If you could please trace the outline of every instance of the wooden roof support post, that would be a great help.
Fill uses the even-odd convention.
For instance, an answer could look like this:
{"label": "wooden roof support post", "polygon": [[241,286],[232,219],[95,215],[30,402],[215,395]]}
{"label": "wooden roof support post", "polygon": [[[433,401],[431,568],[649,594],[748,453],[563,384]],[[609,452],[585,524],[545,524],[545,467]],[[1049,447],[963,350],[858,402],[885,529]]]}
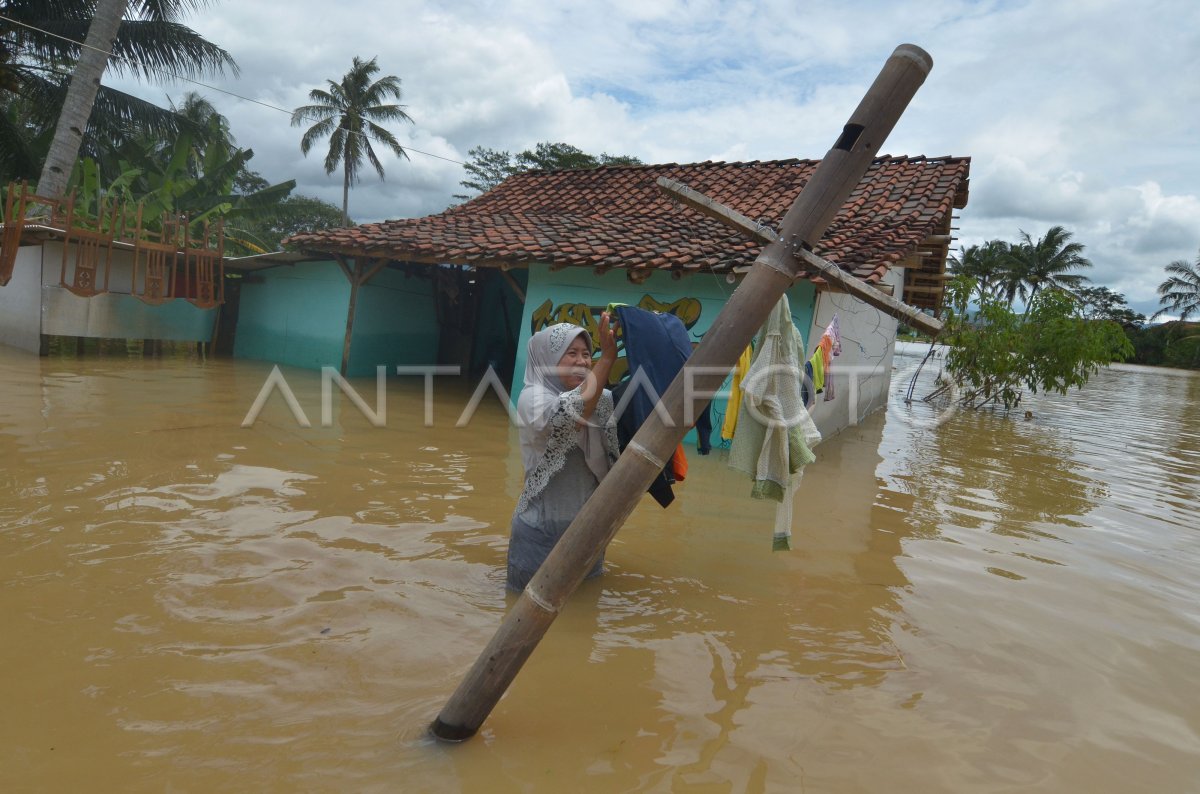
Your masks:
{"label": "wooden roof support post", "polygon": [[340,367],[340,375],[346,376],[350,354],[358,291],[364,277],[364,265],[358,257],[354,259],[352,268],[347,266],[342,257],[338,256],[337,260],[350,282],[351,290],[349,299],[343,349]]}
{"label": "wooden roof support post", "polygon": [[[796,241],[787,253],[790,257],[801,260],[796,266],[799,273],[809,268],[824,277],[833,289],[850,294],[887,315],[934,336],[939,334],[943,326],[940,321],[925,314],[919,310],[869,286],[833,263],[822,258],[806,248],[802,242]],[[778,242],[789,242],[785,237],[685,185],[661,176],[657,181],[660,189],[690,207],[768,245]]]}
{"label": "wooden roof support post", "polygon": [[505,269],[501,267],[500,272],[502,277],[513,291],[523,304],[527,298],[524,290],[520,286],[513,276]]}
{"label": "wooden roof support post", "polygon": [[839,138],[785,216],[780,233],[783,239],[766,246],[716,319],[688,363],[660,400],[672,421],[666,423],[656,410],[648,419],[565,532],[431,726],[432,733],[440,739],[457,741],[472,737],[500,699],[570,596],[689,430],[687,396],[714,392],[797,274],[797,262],[790,252],[795,244],[810,246],[818,241],[864,173],[932,66],[931,57],[918,47],[903,44],[895,50],[849,120]]}
{"label": "wooden roof support post", "polygon": [[345,257],[335,254],[335,260],[349,281],[351,286],[340,371],[341,375],[346,376],[350,354],[353,328],[356,311],[356,305],[359,288],[385,268],[388,263],[388,259],[371,260],[360,257],[355,257],[352,266],[347,264]]}

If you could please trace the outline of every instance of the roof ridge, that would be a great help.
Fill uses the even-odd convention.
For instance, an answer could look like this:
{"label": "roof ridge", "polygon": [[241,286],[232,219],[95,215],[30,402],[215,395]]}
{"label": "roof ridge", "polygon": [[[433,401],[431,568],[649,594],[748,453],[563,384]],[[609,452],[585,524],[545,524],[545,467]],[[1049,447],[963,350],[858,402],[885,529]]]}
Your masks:
{"label": "roof ridge", "polygon": [[[747,167],[813,165],[819,164],[823,158],[793,158],[787,158],[760,160],[737,160],[733,161],[709,160],[681,163],[676,162],[628,164],[609,164],[585,168],[559,169],[532,169],[514,174],[511,178],[530,176],[542,176],[569,173],[590,173],[620,171],[646,171],[668,169],[706,167]],[[969,156],[944,155],[928,156],[923,154],[915,155],[894,155],[884,153],[871,158],[873,164],[888,162],[895,163],[944,162],[949,163],[971,161]]]}

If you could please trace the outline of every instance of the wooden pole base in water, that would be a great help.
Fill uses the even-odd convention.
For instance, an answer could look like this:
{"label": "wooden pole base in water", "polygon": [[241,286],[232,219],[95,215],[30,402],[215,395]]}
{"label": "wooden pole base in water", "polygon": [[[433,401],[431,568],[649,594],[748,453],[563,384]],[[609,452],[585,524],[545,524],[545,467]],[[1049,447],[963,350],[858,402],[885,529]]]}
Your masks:
{"label": "wooden pole base in water", "polygon": [[918,47],[905,44],[895,50],[849,120],[834,147],[825,156],[783,220],[778,239],[766,246],[703,338],[684,369],[660,399],[671,421],[653,412],[555,546],[432,725],[431,732],[441,740],[460,741],[473,736],[500,699],[568,599],[668,461],[692,423],[694,402],[707,403],[803,266],[796,252],[812,249],[866,171],[884,141],[932,67],[931,57]]}

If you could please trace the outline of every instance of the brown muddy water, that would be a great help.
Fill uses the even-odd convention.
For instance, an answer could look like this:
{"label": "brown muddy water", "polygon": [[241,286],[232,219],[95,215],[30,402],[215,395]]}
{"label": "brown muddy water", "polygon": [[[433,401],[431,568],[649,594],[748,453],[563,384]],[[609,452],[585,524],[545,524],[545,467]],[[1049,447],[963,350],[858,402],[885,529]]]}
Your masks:
{"label": "brown muddy water", "polygon": [[[692,474],[671,510],[644,501],[610,549],[608,575],[581,588],[477,737],[460,746],[428,738],[427,726],[494,631],[508,604],[502,588],[506,530],[521,478],[515,436],[497,402],[489,399],[466,430],[453,427],[469,395],[448,381],[435,380],[434,428],[423,427],[420,380],[389,381],[386,427],[375,428],[345,398],[337,401],[330,428],[320,425],[320,380],[314,372],[283,370],[314,427],[299,428],[277,394],[251,429],[239,427],[269,368],[250,362],[91,357],[42,359],[0,349],[0,791],[210,791],[1196,792],[1200,782],[1200,376],[1129,367],[1104,371],[1081,393],[1029,400],[1034,419],[961,414],[933,427],[928,409],[893,405],[821,445],[797,496],[793,552],[771,552],[772,508],[748,499],[749,485],[726,469],[722,453],[692,460]],[[374,405],[374,384],[357,384]]]}

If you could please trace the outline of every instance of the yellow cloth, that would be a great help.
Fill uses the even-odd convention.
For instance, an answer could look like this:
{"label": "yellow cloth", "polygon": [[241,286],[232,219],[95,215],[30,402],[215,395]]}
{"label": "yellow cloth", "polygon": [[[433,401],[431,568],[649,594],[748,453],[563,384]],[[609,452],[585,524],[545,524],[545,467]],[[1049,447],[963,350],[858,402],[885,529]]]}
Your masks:
{"label": "yellow cloth", "polygon": [[821,392],[824,388],[825,376],[825,363],[822,349],[818,348],[810,358],[809,363],[811,364],[813,376],[813,393]]}
{"label": "yellow cloth", "polygon": [[725,417],[722,425],[721,434],[722,439],[730,440],[734,438],[742,395],[741,383],[751,364],[753,349],[748,345],[736,364],[733,372],[730,396],[727,403]]}

